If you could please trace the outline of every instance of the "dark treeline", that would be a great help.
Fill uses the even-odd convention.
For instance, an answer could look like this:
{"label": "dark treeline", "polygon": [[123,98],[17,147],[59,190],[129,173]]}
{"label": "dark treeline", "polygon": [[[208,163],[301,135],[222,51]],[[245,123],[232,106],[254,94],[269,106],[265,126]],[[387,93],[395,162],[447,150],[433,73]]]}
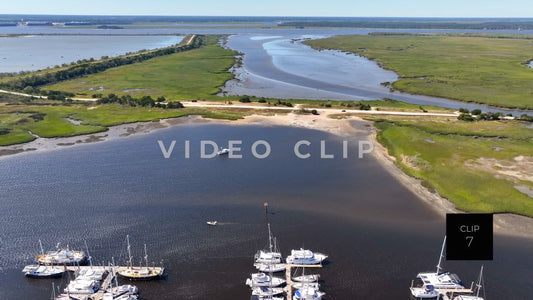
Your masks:
{"label": "dark treeline", "polygon": [[529,20],[525,21],[506,21],[472,22],[454,22],[448,21],[444,22],[434,21],[390,21],[370,20],[366,21],[362,20],[316,20],[312,21],[293,21],[283,22],[277,26],[311,27],[343,27],[366,28],[422,29],[455,29],[488,30],[521,29],[528,30],[533,29],[533,21]]}
{"label": "dark treeline", "polygon": [[0,84],[0,88],[11,90],[23,90],[27,91],[31,89],[36,92],[39,86],[56,83],[61,81],[68,80],[104,71],[110,68],[136,63],[142,62],[155,57],[167,55],[197,48],[204,44],[204,40],[202,36],[198,36],[188,45],[179,45],[127,55],[104,59],[96,61],[85,60],[81,63],[69,66],[60,70],[52,70],[42,74],[38,74],[16,77],[13,79]]}
{"label": "dark treeline", "polygon": [[140,98],[135,98],[129,95],[118,96],[114,94],[110,94],[99,98],[96,103],[99,104],[114,104],[128,105],[134,107],[140,106],[141,107],[148,107],[171,108],[184,108],[183,104],[179,101],[173,102],[172,101],[168,102],[165,97],[160,97],[155,100],[150,96],[144,96]]}

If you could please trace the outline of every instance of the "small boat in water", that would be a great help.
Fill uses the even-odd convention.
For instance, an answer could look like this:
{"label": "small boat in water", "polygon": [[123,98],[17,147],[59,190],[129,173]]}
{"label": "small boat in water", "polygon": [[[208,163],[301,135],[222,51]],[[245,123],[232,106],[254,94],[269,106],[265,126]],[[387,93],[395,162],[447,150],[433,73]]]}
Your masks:
{"label": "small boat in water", "polygon": [[229,150],[228,148],[221,148],[217,153],[217,155],[221,156],[224,155],[228,155],[230,151]]}
{"label": "small boat in water", "polygon": [[127,242],[127,247],[129,259],[128,267],[121,267],[117,268],[118,275],[124,278],[132,280],[151,280],[158,279],[162,277],[164,273],[164,268],[160,267],[148,267],[148,258],[147,254],[146,243],[144,246],[144,250],[145,254],[144,258],[145,262],[145,266],[134,267],[132,264],[131,248],[128,235],[126,238]]}
{"label": "small boat in water", "polygon": [[218,225],[218,221],[214,220],[212,221],[207,221],[206,224],[211,226],[215,226]]}
{"label": "small boat in water", "polygon": [[298,250],[291,250],[291,255],[290,255],[286,258],[286,262],[289,264],[299,264],[303,265],[307,264],[311,265],[318,264],[322,263],[327,257],[327,255],[320,253],[315,253],[310,250],[306,250],[302,248]]}
{"label": "small boat in water", "polygon": [[264,286],[269,287],[275,287],[283,285],[286,281],[283,279],[276,277],[271,276],[264,273],[255,273],[250,275],[252,277],[246,280],[246,285],[250,286],[252,288]]}

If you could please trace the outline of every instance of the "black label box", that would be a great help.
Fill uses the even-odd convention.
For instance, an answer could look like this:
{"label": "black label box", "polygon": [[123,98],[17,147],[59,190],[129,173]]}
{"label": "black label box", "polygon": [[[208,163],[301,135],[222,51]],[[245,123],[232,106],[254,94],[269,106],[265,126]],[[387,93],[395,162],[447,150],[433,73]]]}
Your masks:
{"label": "black label box", "polygon": [[460,214],[446,214],[446,233],[447,237],[446,256],[447,260],[493,260],[493,214],[476,214],[462,213]]}

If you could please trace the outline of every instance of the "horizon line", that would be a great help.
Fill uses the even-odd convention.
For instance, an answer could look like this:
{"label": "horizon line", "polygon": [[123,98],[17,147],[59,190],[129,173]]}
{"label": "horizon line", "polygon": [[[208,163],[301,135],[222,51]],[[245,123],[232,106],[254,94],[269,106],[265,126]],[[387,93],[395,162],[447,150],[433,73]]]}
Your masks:
{"label": "horizon line", "polygon": [[89,16],[112,17],[222,17],[220,18],[229,17],[245,17],[268,18],[401,18],[424,19],[529,19],[533,21],[533,17],[527,17],[493,16],[477,17],[459,16],[455,17],[447,16],[326,16],[308,15],[304,16],[292,15],[174,15],[152,14],[60,14],[46,14],[24,13],[9,13],[5,14],[0,14],[0,16]]}

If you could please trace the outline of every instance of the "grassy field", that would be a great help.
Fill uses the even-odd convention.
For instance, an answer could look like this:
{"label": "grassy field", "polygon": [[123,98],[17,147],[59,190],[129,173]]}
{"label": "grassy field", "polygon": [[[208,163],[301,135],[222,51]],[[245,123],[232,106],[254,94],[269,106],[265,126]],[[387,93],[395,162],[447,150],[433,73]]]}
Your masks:
{"label": "grassy field", "polygon": [[[140,121],[152,121],[164,118],[170,118],[191,115],[199,115],[209,118],[214,118],[234,120],[244,116],[247,112],[236,112],[222,109],[212,110],[188,108],[180,109],[166,109],[123,106],[116,104],[94,106],[80,105],[65,106],[61,105],[50,106],[34,105],[0,105],[0,146],[23,143],[31,141],[36,138],[30,132],[41,137],[63,137],[107,131],[109,126]],[[79,125],[70,122],[68,118],[81,121]]]}
{"label": "grassy field", "polygon": [[516,107],[533,109],[533,69],[523,64],[533,58],[533,39],[458,36],[386,35],[370,35],[368,36],[338,36],[326,39],[306,41],[305,43],[317,49],[336,49],[359,54],[377,61],[384,67],[395,71],[401,78],[392,85],[396,89],[415,94],[421,94],[481,103],[504,107]]}
{"label": "grassy field", "polygon": [[[397,164],[407,173],[422,180],[424,185],[452,201],[459,209],[474,212],[509,212],[533,217],[533,181],[530,175],[533,171],[533,132],[525,124],[514,121],[493,121],[465,122],[444,118],[431,118],[391,117],[384,119],[374,119],[379,130],[378,139],[396,159]],[[523,187],[532,193],[531,197],[519,191]]]}
{"label": "grassy field", "polygon": [[[219,36],[206,36],[207,45],[197,49],[155,58],[140,63],[112,68],[100,73],[43,87],[46,90],[58,90],[72,92],[81,97],[89,97],[93,94],[100,93],[106,94],[113,93],[120,95],[129,94],[135,97],[147,95],[154,97],[163,96],[175,100],[179,100],[203,98],[213,98],[219,91],[218,87],[234,76],[227,71],[234,63],[234,51],[222,48],[217,45]],[[98,91],[99,87],[104,87],[104,91]]]}

